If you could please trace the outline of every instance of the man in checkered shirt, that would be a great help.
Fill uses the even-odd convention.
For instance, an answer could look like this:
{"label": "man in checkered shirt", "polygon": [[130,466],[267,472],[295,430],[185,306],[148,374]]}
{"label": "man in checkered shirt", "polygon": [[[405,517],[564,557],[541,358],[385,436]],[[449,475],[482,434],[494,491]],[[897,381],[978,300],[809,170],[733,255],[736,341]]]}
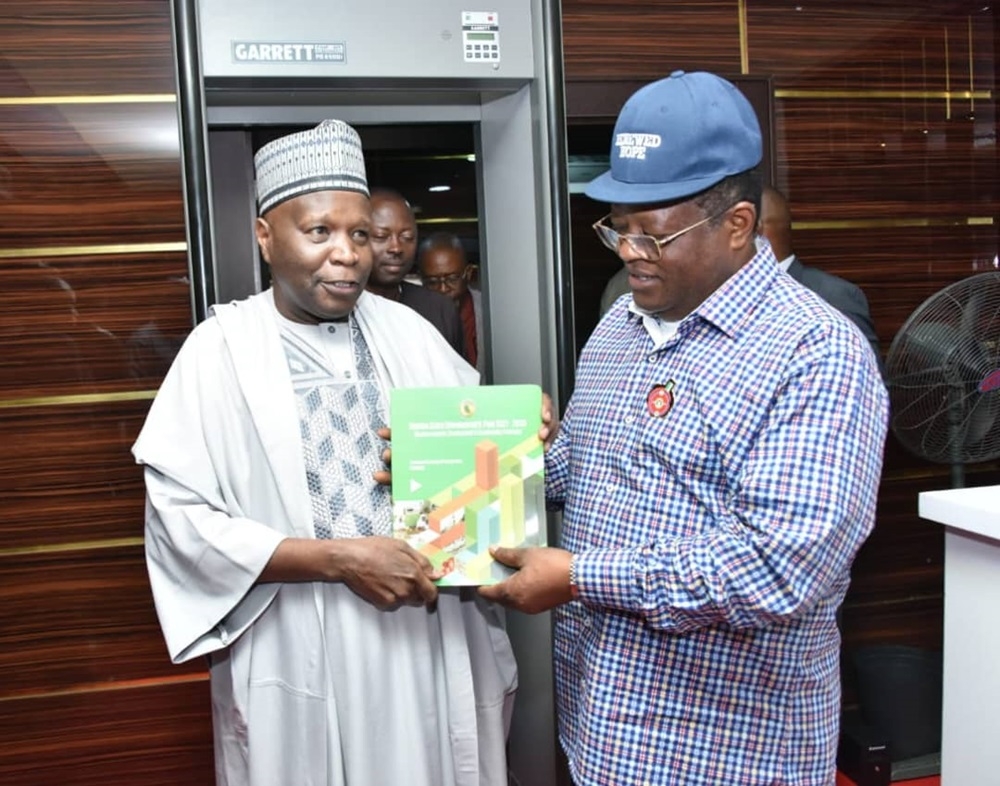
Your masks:
{"label": "man in checkered shirt", "polygon": [[556,607],[555,663],[560,736],[576,786],[655,784],[659,786],[829,786],[833,783],[840,708],[838,608],[848,587],[851,562],[873,526],[887,422],[887,398],[870,345],[852,324],[780,269],[768,244],[754,242],[761,190],[762,139],[753,108],[731,83],[709,73],[678,73],[640,89],[623,107],[614,130],[610,171],[589,183],[587,194],[612,206],[594,230],[628,267],[631,295],[620,298],[599,324],[581,355],[575,389],[561,425],[542,429],[557,435],[546,453],[547,497],[564,511],[561,549],[495,549],[497,559],[520,569],[514,577],[481,593],[529,613]]}

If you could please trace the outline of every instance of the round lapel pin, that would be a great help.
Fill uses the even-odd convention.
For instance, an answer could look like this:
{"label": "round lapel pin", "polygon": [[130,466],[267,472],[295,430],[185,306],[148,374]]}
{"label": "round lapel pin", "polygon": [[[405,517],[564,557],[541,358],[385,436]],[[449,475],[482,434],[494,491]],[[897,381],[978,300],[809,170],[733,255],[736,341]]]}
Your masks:
{"label": "round lapel pin", "polygon": [[673,380],[669,380],[666,384],[654,386],[647,396],[647,408],[650,414],[655,417],[662,417],[668,413],[672,407],[674,402],[674,396],[673,391],[675,384]]}

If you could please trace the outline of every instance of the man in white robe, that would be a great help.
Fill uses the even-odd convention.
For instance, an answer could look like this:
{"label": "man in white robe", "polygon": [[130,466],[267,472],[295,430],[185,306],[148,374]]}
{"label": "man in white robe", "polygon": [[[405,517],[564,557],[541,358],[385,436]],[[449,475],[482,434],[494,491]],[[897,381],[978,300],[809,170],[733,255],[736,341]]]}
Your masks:
{"label": "man in white robe", "polygon": [[271,291],[221,307],[192,332],[165,379],[132,452],[146,470],[146,552],[152,591],[169,652],[174,662],[209,656],[218,784],[222,786],[501,786],[506,783],[505,742],[517,670],[499,611],[473,593],[436,589],[428,560],[391,535],[387,489],[374,481],[383,448],[373,428],[383,422],[390,387],[475,384],[477,376],[429,323],[404,306],[363,291],[372,260],[368,240],[370,214],[360,141],[351,127],[329,120],[317,128],[274,141],[255,156],[259,210],[257,237],[275,283]]}

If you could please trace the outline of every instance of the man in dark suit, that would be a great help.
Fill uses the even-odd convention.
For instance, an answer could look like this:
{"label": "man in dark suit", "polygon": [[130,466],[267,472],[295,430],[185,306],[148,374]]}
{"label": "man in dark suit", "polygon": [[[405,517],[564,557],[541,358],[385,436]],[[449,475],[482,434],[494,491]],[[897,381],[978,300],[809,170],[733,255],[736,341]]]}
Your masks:
{"label": "man in dark suit", "polygon": [[372,224],[371,245],[373,253],[373,268],[366,287],[371,292],[402,303],[415,311],[434,325],[458,354],[464,355],[464,343],[462,325],[458,311],[451,299],[436,291],[404,280],[413,267],[417,246],[417,226],[411,205],[400,193],[389,189],[378,188],[371,190]]}
{"label": "man in dark suit", "polygon": [[870,344],[881,366],[881,357],[878,338],[871,316],[867,299],[862,290],[854,284],[844,279],[816,268],[803,265],[792,250],[791,235],[791,216],[787,201],[782,193],[773,187],[765,186],[762,195],[761,215],[758,228],[759,233],[768,239],[779,263],[794,279],[813,291],[856,324]]}

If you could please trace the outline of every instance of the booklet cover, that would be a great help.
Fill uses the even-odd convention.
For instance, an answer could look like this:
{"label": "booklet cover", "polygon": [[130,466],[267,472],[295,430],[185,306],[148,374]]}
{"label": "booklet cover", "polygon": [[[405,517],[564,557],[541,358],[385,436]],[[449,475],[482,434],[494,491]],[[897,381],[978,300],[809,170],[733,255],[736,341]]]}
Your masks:
{"label": "booklet cover", "polygon": [[492,386],[392,389],[390,407],[392,465],[393,532],[430,559],[433,565],[446,573],[437,583],[442,586],[483,585],[496,583],[513,572],[492,559],[487,548],[492,545],[517,546],[546,545],[543,446],[537,435],[541,422],[542,389],[533,385],[496,385]]}

